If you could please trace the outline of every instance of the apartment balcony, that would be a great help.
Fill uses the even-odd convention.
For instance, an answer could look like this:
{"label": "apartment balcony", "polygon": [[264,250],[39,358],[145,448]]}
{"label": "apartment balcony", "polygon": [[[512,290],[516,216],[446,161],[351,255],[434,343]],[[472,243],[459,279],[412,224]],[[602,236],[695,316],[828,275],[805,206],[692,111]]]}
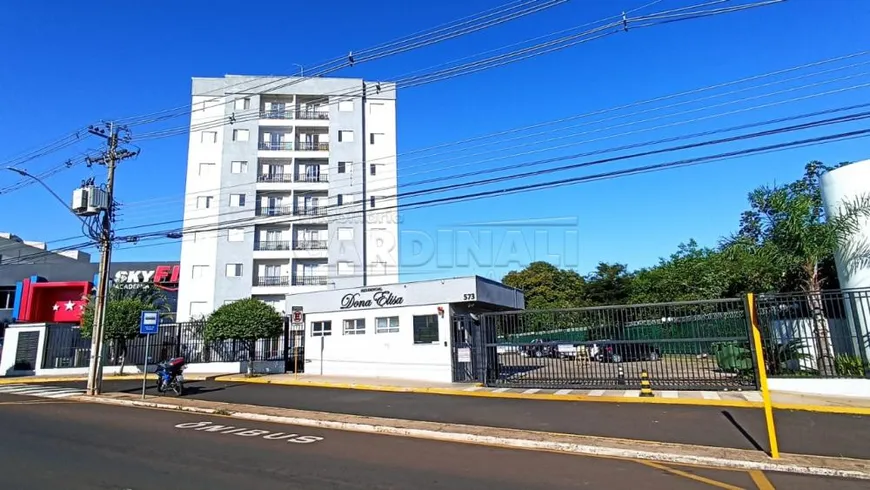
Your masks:
{"label": "apartment balcony", "polygon": [[289,183],[293,181],[292,174],[260,174],[257,178],[257,182],[272,183]]}
{"label": "apartment balcony", "polygon": [[290,120],[294,119],[295,111],[287,109],[272,109],[268,110],[260,110],[260,119],[277,120]]}
{"label": "apartment balcony", "polygon": [[293,142],[259,142],[259,150],[264,151],[294,151],[294,146]]}
{"label": "apartment balcony", "polygon": [[271,207],[257,206],[255,215],[260,216],[271,216],[294,215],[298,215],[296,211],[292,206],[281,206]]}
{"label": "apartment balcony", "polygon": [[288,286],[292,283],[289,276],[264,276],[255,278],[253,286],[258,287],[277,287]]}
{"label": "apartment balcony", "polygon": [[293,250],[324,250],[328,248],[328,241],[324,240],[297,240],[293,242]]}
{"label": "apartment balcony", "polygon": [[327,207],[314,207],[312,208],[298,208],[293,211],[293,215],[298,216],[320,216],[325,217],[327,214]]}
{"label": "apartment balcony", "polygon": [[329,142],[300,142],[295,145],[297,151],[329,151]]}
{"label": "apartment balcony", "polygon": [[304,111],[296,111],[295,115],[296,119],[303,120],[329,120],[329,112],[322,110],[308,110]]}
{"label": "apartment balcony", "polygon": [[296,182],[317,183],[328,183],[328,174],[298,174],[295,179]]}
{"label": "apartment balcony", "polygon": [[295,249],[295,244],[290,241],[285,241],[281,240],[277,241],[270,240],[268,241],[257,241],[254,246],[254,250],[259,251],[287,251]]}
{"label": "apartment balcony", "polygon": [[308,276],[294,277],[292,281],[292,286],[324,286],[328,284],[328,277],[324,275],[325,276]]}

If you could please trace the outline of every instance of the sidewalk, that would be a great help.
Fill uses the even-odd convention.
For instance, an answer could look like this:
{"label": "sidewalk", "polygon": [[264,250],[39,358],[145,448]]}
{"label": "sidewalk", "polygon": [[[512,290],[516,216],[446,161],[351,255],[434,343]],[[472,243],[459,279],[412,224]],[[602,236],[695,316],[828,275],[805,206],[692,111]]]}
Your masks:
{"label": "sidewalk", "polygon": [[[763,408],[762,394],[757,391],[654,391],[654,398],[641,398],[639,390],[592,390],[501,388],[484,387],[479,384],[441,383],[422,382],[385,378],[345,377],[287,373],[249,378],[239,374],[219,376],[212,379],[223,382],[250,383],[391,392],[440,394],[444,395],[533,400],[664,404],[731,407],[738,408]],[[861,415],[870,415],[870,397],[828,397],[782,392],[771,392],[772,407],[781,410],[794,410]]]}

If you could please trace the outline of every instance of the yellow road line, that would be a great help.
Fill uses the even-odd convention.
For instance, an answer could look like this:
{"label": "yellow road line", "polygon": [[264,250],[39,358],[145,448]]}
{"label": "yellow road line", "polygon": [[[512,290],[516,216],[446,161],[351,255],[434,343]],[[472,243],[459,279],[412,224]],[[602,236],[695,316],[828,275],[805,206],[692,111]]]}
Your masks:
{"label": "yellow road line", "polygon": [[637,462],[646,466],[654,468],[685,478],[716,487],[728,490],[744,490],[742,488],[693,474],[672,468],[661,464],[648,461],[638,460]]}
{"label": "yellow road line", "polygon": [[773,485],[763,472],[758,470],[752,470],[748,472],[754,483],[755,483],[759,490],[775,490],[775,487]]}

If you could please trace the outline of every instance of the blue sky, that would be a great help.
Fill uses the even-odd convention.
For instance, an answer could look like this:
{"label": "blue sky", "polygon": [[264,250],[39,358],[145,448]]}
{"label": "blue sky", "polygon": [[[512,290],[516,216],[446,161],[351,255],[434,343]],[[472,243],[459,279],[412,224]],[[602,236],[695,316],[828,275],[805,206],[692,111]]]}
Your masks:
{"label": "blue sky", "polygon": [[[422,179],[439,178],[439,184],[462,182],[455,174],[582,152],[589,152],[869,101],[867,88],[849,88],[870,82],[869,65],[846,67],[869,60],[867,56],[718,90],[653,104],[472,143],[401,156],[407,152],[508,129],[606,109],[870,49],[865,29],[870,3],[850,0],[791,0],[783,4],[721,16],[636,29],[506,66],[398,92],[399,169],[401,190]],[[36,1],[0,5],[0,43],[7,47],[0,79],[0,162],[96,121],[143,114],[189,103],[190,78],[230,74],[291,75],[308,66],[506,3],[502,0],[423,2],[384,0],[375,4],[337,0],[327,7],[316,2],[265,2],[251,8],[229,1],[78,2]],[[870,158],[865,140],[853,140],[674,170],[495,198],[402,211],[400,244],[403,281],[478,273],[496,278],[532,260],[546,260],[587,273],[600,261],[627,263],[632,268],[651,265],[691,237],[708,246],[735,228],[749,191],[758,185],[795,179],[806,162],[815,158],[829,163]],[[430,47],[340,71],[335,76],[390,80],[411,72],[601,19],[648,4],[649,0],[573,0],[561,6],[502,26]],[[181,219],[187,137],[141,141],[142,155],[118,169],[117,199],[125,204],[119,227]],[[0,196],[4,209],[0,229],[33,240],[51,241],[79,235],[79,223],[36,185]],[[641,166],[822,135],[861,127],[860,122],[631,160],[427,197],[438,197]],[[177,260],[180,244],[169,241],[122,247],[115,260]],[[65,199],[82,179],[93,175],[102,180],[105,169],[77,167],[52,177],[48,183]],[[31,172],[42,172],[101,143],[94,139],[22,165]],[[701,0],[663,0],[638,14],[697,4]],[[134,129],[134,133],[187,125],[185,117],[161,124]],[[15,174],[0,171],[0,188],[17,182]],[[839,70],[789,82],[782,79],[835,68]],[[753,110],[748,108],[800,97],[805,99]],[[633,153],[625,150],[588,159]],[[739,88],[740,93],[710,97]],[[642,116],[630,113],[655,108]]]}

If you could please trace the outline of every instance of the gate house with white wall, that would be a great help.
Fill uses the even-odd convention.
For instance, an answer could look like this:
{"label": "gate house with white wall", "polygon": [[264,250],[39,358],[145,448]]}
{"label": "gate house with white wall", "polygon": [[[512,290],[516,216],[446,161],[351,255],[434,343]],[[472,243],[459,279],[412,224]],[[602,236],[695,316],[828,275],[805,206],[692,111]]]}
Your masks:
{"label": "gate house with white wall", "polygon": [[305,336],[305,370],[307,374],[341,376],[380,377],[436,382],[471,381],[486,361],[477,355],[484,349],[471,349],[472,345],[483,345],[480,331],[473,321],[476,315],[488,312],[524,309],[524,296],[521,291],[479,276],[457,278],[295,294],[287,297],[286,311],[302,307]]}

